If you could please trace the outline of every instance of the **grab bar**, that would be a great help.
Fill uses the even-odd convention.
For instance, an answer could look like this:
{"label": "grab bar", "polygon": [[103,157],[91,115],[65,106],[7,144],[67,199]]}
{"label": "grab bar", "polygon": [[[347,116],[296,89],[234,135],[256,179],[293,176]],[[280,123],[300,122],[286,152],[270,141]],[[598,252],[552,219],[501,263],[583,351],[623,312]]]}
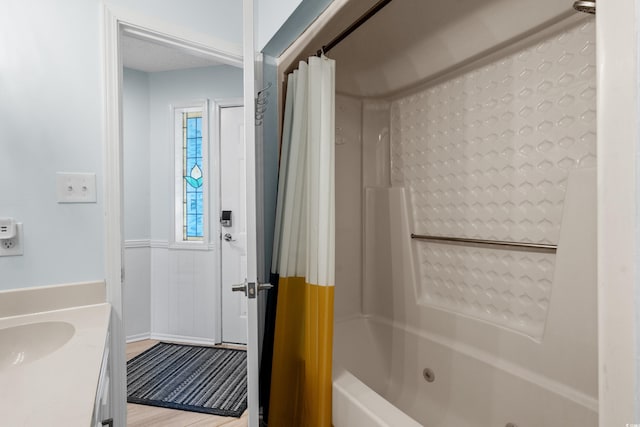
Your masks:
{"label": "grab bar", "polygon": [[530,249],[539,252],[544,252],[555,253],[557,250],[557,245],[533,243],[502,241],[479,239],[463,238],[442,236],[420,235],[412,233],[411,235],[411,239],[434,241],[446,243],[448,242],[459,243],[468,243],[482,245],[521,248]]}

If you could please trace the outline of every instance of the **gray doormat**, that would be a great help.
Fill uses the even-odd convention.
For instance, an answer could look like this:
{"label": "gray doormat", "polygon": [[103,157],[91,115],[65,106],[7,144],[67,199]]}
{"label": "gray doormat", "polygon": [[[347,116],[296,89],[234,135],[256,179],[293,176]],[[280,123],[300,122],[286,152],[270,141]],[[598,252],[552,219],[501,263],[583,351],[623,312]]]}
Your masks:
{"label": "gray doormat", "polygon": [[127,402],[225,416],[240,417],[247,406],[247,384],[246,351],[222,348],[174,344],[161,342],[127,362]]}

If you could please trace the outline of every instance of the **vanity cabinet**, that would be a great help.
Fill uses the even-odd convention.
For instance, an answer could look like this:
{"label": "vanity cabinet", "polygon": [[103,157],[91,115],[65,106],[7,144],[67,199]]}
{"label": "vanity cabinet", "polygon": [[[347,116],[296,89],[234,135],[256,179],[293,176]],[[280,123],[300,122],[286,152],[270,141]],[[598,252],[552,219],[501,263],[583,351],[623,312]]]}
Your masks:
{"label": "vanity cabinet", "polygon": [[100,374],[95,398],[93,416],[92,427],[113,426],[113,421],[111,417],[110,400],[109,392],[110,388],[109,352],[110,348],[110,334],[108,333],[106,338],[100,371]]}

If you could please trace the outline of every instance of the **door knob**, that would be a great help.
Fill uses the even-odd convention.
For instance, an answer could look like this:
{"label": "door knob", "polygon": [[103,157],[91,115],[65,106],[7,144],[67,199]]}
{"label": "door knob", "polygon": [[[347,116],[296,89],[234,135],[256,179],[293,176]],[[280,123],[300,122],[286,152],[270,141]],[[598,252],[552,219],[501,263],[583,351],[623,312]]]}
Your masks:
{"label": "door knob", "polygon": [[258,291],[273,289],[273,285],[269,283],[262,283],[258,284]]}
{"label": "door knob", "polygon": [[224,240],[228,242],[236,241],[237,240],[232,238],[234,237],[229,233],[225,233],[223,237]]}
{"label": "door knob", "polygon": [[[233,292],[243,292],[245,296],[247,296],[250,298],[256,298],[256,284],[253,282],[245,283],[232,285],[231,288]],[[267,290],[273,288],[273,285],[268,283],[264,284],[258,284],[257,289],[259,291],[263,290]]]}
{"label": "door knob", "polygon": [[246,281],[245,283],[232,285],[231,287],[233,292],[243,292],[245,295],[246,297],[247,293],[247,286]]}

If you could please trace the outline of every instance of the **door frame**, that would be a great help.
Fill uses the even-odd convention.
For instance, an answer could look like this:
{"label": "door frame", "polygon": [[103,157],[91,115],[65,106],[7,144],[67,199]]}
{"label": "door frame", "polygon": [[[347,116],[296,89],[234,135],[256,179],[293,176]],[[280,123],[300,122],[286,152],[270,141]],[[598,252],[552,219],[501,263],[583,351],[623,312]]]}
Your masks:
{"label": "door frame", "polygon": [[[214,214],[219,216],[222,209],[222,184],[221,169],[222,155],[221,151],[222,147],[221,132],[221,110],[225,108],[244,107],[244,98],[225,98],[212,101],[213,117],[213,128],[215,129],[213,142],[214,146],[212,151],[216,149],[216,158],[215,162],[210,168],[217,171],[218,184],[216,189],[217,193],[216,199],[217,207],[217,212]],[[215,332],[216,342],[222,343],[223,335],[223,328],[222,313],[223,305],[222,294],[223,290],[222,275],[222,233],[223,229],[218,220],[215,227],[215,231],[218,240],[216,247],[217,253],[216,260],[218,271],[219,284],[217,292],[219,302],[217,307],[216,320],[218,326]]]}
{"label": "door frame", "polygon": [[630,0],[614,2],[598,2],[596,18],[597,116],[597,164],[598,186],[597,202],[598,230],[598,353],[599,426],[636,425],[640,420],[640,372],[638,361],[640,354],[639,338],[640,314],[640,216],[637,209],[640,204],[640,191],[637,181],[640,175],[639,148],[640,125],[638,117],[640,106],[638,99],[638,55],[640,43],[636,28],[640,23],[640,8]]}
{"label": "door frame", "polygon": [[[244,64],[243,73],[245,140],[246,178],[246,245],[247,267],[246,272],[247,294],[251,293],[252,284],[255,288],[255,293],[259,295],[258,271],[258,253],[257,246],[258,232],[257,221],[258,211],[257,204],[258,192],[256,179],[257,173],[256,120],[256,97],[257,93],[256,84],[256,45],[254,28],[256,8],[256,0],[243,0],[243,54]],[[247,375],[248,427],[259,427],[259,373],[258,296],[247,297]]]}
{"label": "door frame", "polygon": [[[242,68],[244,64],[242,46],[190,31],[166,22],[145,16],[111,4],[103,4],[102,11],[104,106],[103,115],[104,193],[105,215],[105,277],[107,300],[112,306],[110,341],[110,392],[114,425],[126,426],[126,377],[125,336],[123,314],[123,294],[122,285],[124,277],[123,258],[124,253],[123,228],[123,172],[122,119],[122,57],[120,45],[120,34],[127,33],[136,37],[184,50],[194,54],[211,57],[222,63]],[[253,26],[253,14],[250,25]]]}

